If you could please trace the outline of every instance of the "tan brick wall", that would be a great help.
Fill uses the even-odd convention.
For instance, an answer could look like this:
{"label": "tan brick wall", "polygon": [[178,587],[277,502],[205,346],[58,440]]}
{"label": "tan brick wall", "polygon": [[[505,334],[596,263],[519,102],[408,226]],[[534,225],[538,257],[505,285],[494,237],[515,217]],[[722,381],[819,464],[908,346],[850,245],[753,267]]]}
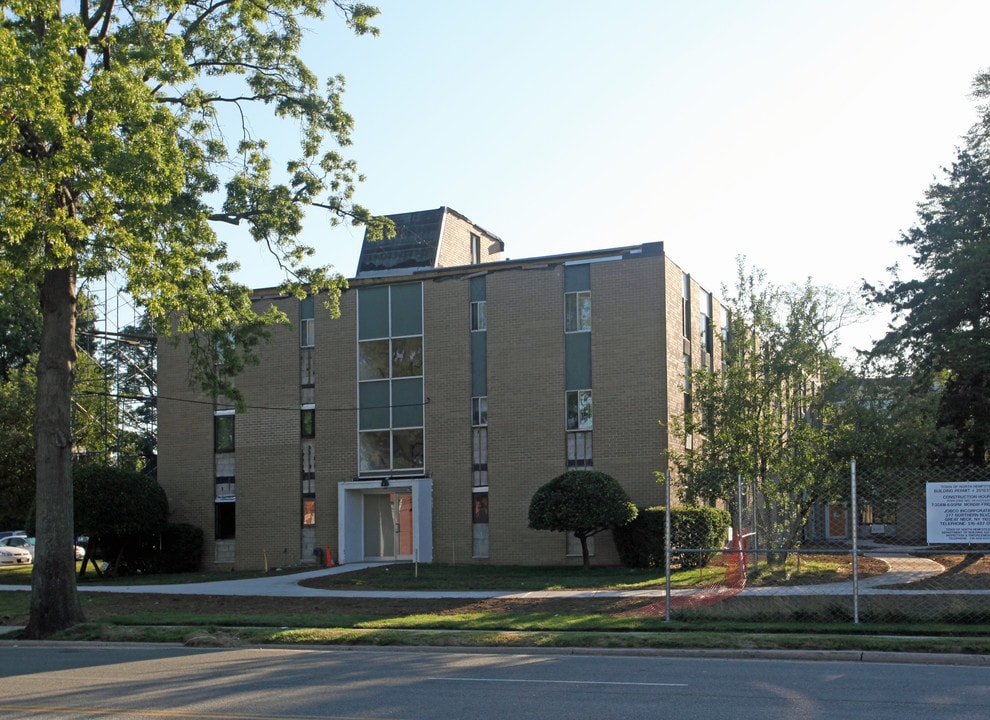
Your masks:
{"label": "tan brick wall", "polygon": [[440,247],[438,267],[453,267],[471,264],[471,234],[479,236],[481,240],[481,263],[494,262],[501,259],[501,246],[500,242],[480,228],[459,215],[448,210],[445,219]]}
{"label": "tan brick wall", "polygon": [[342,295],[340,303],[341,313],[339,318],[332,318],[318,306],[316,316],[316,453],[316,546],[322,548],[329,547],[336,558],[339,554],[337,505],[338,483],[352,480],[358,468],[357,423],[357,382],[356,378],[357,290],[349,290]]}
{"label": "tan brick wall", "polygon": [[434,560],[438,562],[464,562],[470,560],[472,554],[471,491],[472,486],[470,325],[469,321],[470,281],[458,278],[437,282],[427,281],[424,286],[424,389],[428,404],[424,407],[426,455],[426,468],[432,473],[434,506],[433,523]]}
{"label": "tan brick wall", "polygon": [[[531,531],[527,526],[529,501],[538,487],[566,470],[564,398],[563,265],[499,268],[487,275],[488,345],[490,558],[479,562],[537,564],[579,563],[581,558],[566,558],[563,534]],[[594,467],[619,479],[637,505],[661,504],[662,490],[653,473],[664,470],[665,422],[682,411],[681,269],[661,255],[643,254],[619,261],[592,263],[592,370],[594,401]],[[260,348],[261,362],[237,380],[250,407],[236,419],[237,568],[299,563],[302,551],[297,300],[278,301],[294,325],[276,329],[273,344]],[[433,545],[435,562],[471,562],[471,369],[469,315],[470,281],[460,276],[426,274],[424,283],[425,459],[433,481]],[[357,474],[356,289],[343,293],[340,319],[333,319],[316,303],[315,393],[316,405],[316,547],[337,551],[337,486]],[[207,537],[207,560],[213,560],[213,408],[201,395],[187,388],[183,352],[162,344],[160,354],[160,478],[168,493],[174,520],[202,525]],[[608,532],[595,537],[597,563],[618,561]]]}
{"label": "tan brick wall", "polygon": [[592,303],[594,434],[594,468],[618,479],[637,505],[656,505],[662,495],[654,473],[664,470],[665,433],[659,422],[664,419],[668,389],[664,382],[666,363],[664,337],[661,331],[665,323],[664,256],[648,256],[616,262],[592,264]]}
{"label": "tan brick wall", "polygon": [[517,270],[491,274],[488,279],[489,465],[490,562],[498,564],[563,562],[564,558],[564,537],[528,529],[528,506],[534,490],[566,469],[564,433],[563,267],[547,269]]}

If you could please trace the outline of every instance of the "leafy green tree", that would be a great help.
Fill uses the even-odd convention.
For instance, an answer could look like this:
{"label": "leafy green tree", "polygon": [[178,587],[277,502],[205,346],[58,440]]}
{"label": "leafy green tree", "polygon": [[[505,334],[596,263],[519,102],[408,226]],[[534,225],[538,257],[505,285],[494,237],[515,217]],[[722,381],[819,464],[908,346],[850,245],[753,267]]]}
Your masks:
{"label": "leafy green tree", "polygon": [[827,398],[838,408],[833,426],[842,432],[836,432],[834,453],[840,458],[856,458],[859,468],[916,468],[925,467],[952,452],[957,439],[955,429],[938,424],[938,410],[942,400],[943,378],[937,378],[931,387],[920,386],[907,377],[885,374],[878,371],[869,371],[863,376],[849,379],[831,389]]}
{"label": "leafy green tree", "polygon": [[[352,201],[357,169],[340,151],[349,144],[353,120],[342,108],[343,78],[330,78],[324,88],[298,55],[303,23],[323,16],[323,0],[168,0],[83,0],[73,5],[46,0],[14,0],[0,13],[0,275],[6,285],[29,286],[40,300],[42,327],[37,365],[36,438],[37,550],[27,637],[44,637],[82,619],[72,563],[71,396],[76,354],[77,280],[116,272],[127,280],[123,290],[145,307],[156,326],[186,337],[199,382],[207,392],[240,398],[229,377],[250,361],[269,324],[286,320],[274,307],[256,314],[248,289],[231,280],[235,267],[213,225],[246,226],[249,236],[269,250],[285,275],[283,291],[296,294],[324,292],[328,308],[334,312],[344,279],[329,267],[307,268],[312,249],[298,239],[306,206],[325,208],[331,221],[369,222],[373,235],[387,226]],[[297,127],[298,152],[275,170],[264,139],[251,135],[254,120],[266,114]],[[329,4],[357,34],[378,32],[369,23],[379,11],[370,5],[334,0]]]}
{"label": "leafy green tree", "polygon": [[24,367],[9,371],[7,379],[0,380],[0,529],[23,529],[34,501],[35,480],[34,475],[35,466],[32,427],[36,389],[33,362]]}
{"label": "leafy green tree", "polygon": [[637,509],[617,480],[606,474],[596,471],[577,470],[566,472],[537,489],[531,500],[528,516],[529,528],[559,532],[572,532],[581,543],[584,569],[590,569],[590,560],[587,539],[597,533],[623,525],[636,517]]}
{"label": "leafy green tree", "polygon": [[37,353],[41,334],[41,317],[36,288],[30,285],[3,283],[0,287],[0,381],[6,379],[12,371],[25,367]]}
{"label": "leafy green tree", "polygon": [[669,428],[675,436],[696,438],[683,452],[669,452],[672,463],[677,470],[681,499],[687,503],[724,501],[734,508],[739,477],[749,486],[755,483],[761,503],[757,513],[761,542],[782,552],[771,553],[771,559],[783,561],[785,548],[796,547],[813,504],[842,495],[835,473],[848,458],[837,457],[838,439],[844,436],[838,409],[826,390],[850,376],[837,357],[838,330],[860,315],[857,306],[844,293],[810,284],[788,288],[773,286],[762,271],[748,270],[740,258],[735,295],[725,299],[730,311],[730,327],[722,349],[722,366],[714,370],[696,369],[690,375],[690,409]]}
{"label": "leafy green tree", "polygon": [[[870,304],[888,307],[893,318],[887,332],[876,344],[871,353],[873,360],[886,360],[892,374],[913,378],[915,392],[925,393],[938,388],[937,426],[953,431],[955,441],[941,459],[985,466],[990,459],[990,295],[990,217],[986,214],[990,201],[990,108],[984,106],[982,117],[942,180],[931,184],[917,210],[917,224],[901,236],[899,244],[910,249],[917,277],[902,279],[896,266],[889,284],[877,286],[868,283],[863,286]],[[981,75],[975,81],[975,96],[985,99],[990,97],[990,75]]]}

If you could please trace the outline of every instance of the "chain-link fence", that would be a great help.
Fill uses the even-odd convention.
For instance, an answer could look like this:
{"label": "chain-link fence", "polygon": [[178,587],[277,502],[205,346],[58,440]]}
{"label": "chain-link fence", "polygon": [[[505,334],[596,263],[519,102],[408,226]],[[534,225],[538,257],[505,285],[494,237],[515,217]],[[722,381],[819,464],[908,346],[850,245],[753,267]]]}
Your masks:
{"label": "chain-link fence", "polygon": [[[667,536],[669,602],[659,606],[671,619],[688,620],[694,618],[773,622],[836,622],[921,625],[990,623],[990,468],[958,467],[918,469],[864,468],[852,463],[846,477],[805,483],[800,491],[784,490],[785,482],[736,478],[736,495],[720,501],[734,518],[726,548],[699,547],[689,539]],[[686,577],[678,558],[718,552],[696,578]]]}

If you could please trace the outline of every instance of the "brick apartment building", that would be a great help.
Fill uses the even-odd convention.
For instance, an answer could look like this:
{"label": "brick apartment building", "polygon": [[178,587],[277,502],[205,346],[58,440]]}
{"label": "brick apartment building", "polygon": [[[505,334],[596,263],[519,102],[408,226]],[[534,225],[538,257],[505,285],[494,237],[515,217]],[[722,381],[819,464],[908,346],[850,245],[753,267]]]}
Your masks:
{"label": "brick apartment building", "polygon": [[[341,317],[331,320],[317,297],[302,301],[263,290],[255,294],[259,310],[275,303],[294,325],[276,328],[273,341],[260,349],[261,362],[236,379],[247,403],[244,413],[211,401],[189,385],[184,351],[162,342],[159,359],[159,479],[169,498],[173,521],[202,526],[206,537],[205,566],[247,569],[321,561],[327,549],[337,563],[385,560],[456,563],[535,564],[580,563],[580,547],[562,534],[532,531],[526,526],[529,501],[537,487],[568,469],[593,467],[618,479],[637,505],[663,504],[663,493],[655,474],[666,469],[664,450],[677,440],[665,429],[684,409],[686,368],[719,363],[720,329],[727,324],[719,303],[666,256],[661,242],[520,260],[503,260],[503,241],[449,208],[395,215],[396,237],[364,245],[357,274],[341,298]],[[594,537],[597,564],[618,562],[609,533]]]}

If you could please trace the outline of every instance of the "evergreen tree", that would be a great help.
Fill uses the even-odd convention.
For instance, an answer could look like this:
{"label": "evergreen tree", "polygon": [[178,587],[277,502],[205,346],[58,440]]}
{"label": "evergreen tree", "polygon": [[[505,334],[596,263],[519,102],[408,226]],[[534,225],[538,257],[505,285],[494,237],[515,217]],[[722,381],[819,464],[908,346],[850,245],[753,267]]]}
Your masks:
{"label": "evergreen tree", "polygon": [[[895,267],[891,281],[883,286],[864,285],[869,303],[889,307],[892,319],[887,332],[870,353],[874,360],[887,360],[892,373],[911,377],[918,392],[938,392],[937,425],[955,435],[953,446],[940,459],[982,465],[990,460],[990,251],[990,111],[984,108],[983,117],[970,133],[944,178],[929,187],[924,201],[918,205],[917,224],[901,236],[899,244],[910,249],[917,277],[902,279]],[[990,95],[990,75],[981,75],[976,82],[976,97]]]}

